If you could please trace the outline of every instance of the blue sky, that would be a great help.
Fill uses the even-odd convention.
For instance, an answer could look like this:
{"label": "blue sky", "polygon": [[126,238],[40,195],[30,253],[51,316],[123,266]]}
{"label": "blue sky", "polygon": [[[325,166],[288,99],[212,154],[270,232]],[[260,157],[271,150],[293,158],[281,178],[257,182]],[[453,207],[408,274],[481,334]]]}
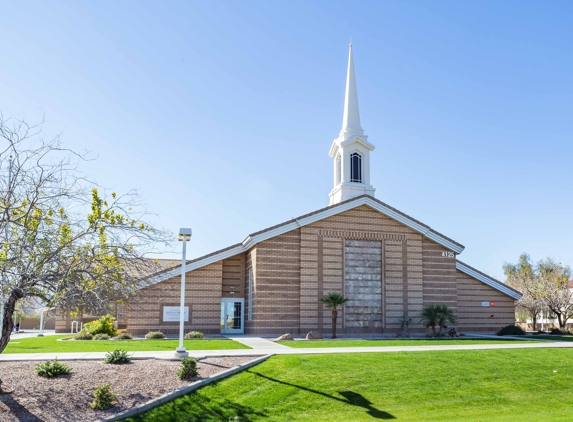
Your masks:
{"label": "blue sky", "polygon": [[521,252],[529,252],[534,260],[550,257],[573,265],[573,126],[573,52],[573,3],[565,2],[506,1],[502,2],[295,1],[67,2],[3,2],[0,23],[3,57],[0,63],[0,107],[5,114],[23,116],[32,123],[46,114],[46,134],[61,133],[68,148],[92,151],[99,159],[85,168],[95,180],[120,192],[137,187],[162,226],[175,231],[186,225],[195,231],[189,250],[192,258],[243,240],[247,234],[328,205],[328,194],[332,186],[332,167],[328,151],[341,126],[348,41],[353,40],[362,125],[373,144],[371,179],[378,198],[467,246],[460,259],[500,279],[504,261],[515,262]]}

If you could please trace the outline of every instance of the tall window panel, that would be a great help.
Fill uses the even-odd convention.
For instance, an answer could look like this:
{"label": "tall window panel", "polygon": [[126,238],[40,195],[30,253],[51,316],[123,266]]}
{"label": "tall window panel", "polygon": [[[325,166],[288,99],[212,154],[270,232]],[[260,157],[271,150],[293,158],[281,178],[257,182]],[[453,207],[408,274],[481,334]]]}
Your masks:
{"label": "tall window panel", "polygon": [[350,158],[351,170],[351,182],[362,183],[362,156],[357,152],[351,154]]}
{"label": "tall window panel", "polygon": [[253,296],[253,271],[251,266],[248,271],[248,312],[247,317],[248,321],[252,321]]}
{"label": "tall window panel", "polygon": [[340,184],[341,182],[341,155],[338,155],[336,162],[336,185]]}

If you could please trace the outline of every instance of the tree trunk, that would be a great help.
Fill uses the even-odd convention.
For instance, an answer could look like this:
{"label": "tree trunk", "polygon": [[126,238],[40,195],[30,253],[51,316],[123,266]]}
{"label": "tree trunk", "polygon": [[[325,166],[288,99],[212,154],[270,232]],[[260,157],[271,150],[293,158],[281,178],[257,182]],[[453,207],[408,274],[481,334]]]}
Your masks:
{"label": "tree trunk", "polygon": [[563,315],[560,313],[557,314],[557,315],[559,327],[560,329],[564,329],[566,321],[566,320],[563,319]]}
{"label": "tree trunk", "polygon": [[[11,336],[13,320],[13,316],[17,300],[21,297],[14,291],[12,291],[10,295],[7,297],[4,308],[4,316],[3,325],[1,328],[2,332],[2,336],[0,340],[0,353],[2,353],[9,341]],[[0,394],[2,391],[2,381],[0,378]]]}
{"label": "tree trunk", "polygon": [[532,330],[534,331],[538,331],[536,330],[537,324],[537,319],[538,313],[534,311],[531,311],[532,323]]}
{"label": "tree trunk", "polygon": [[332,311],[332,338],[335,339],[337,338],[336,333],[338,311],[334,309]]}
{"label": "tree trunk", "polygon": [[435,337],[436,333],[436,326],[434,322],[431,326],[433,336]]}

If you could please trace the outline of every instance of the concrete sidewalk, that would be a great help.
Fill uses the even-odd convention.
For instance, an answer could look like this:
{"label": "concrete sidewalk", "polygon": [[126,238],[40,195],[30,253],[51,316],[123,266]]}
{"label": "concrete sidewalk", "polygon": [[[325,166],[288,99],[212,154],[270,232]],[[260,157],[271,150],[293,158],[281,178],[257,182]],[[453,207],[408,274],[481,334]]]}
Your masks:
{"label": "concrete sidewalk", "polygon": [[[568,348],[573,348],[573,342],[548,343],[550,342],[528,343],[517,342],[513,344],[479,344],[469,345],[403,346],[373,347],[348,347],[326,348],[290,348],[285,346],[268,348],[260,349],[205,350],[188,350],[190,356],[196,358],[230,356],[259,356],[271,354],[278,355],[323,354],[362,353],[422,352],[427,351],[483,350],[513,349]],[[60,360],[99,360],[104,358],[106,352],[91,352],[89,353],[57,353],[23,354],[0,354],[0,362],[13,361],[41,361],[56,359]],[[139,351],[130,353],[133,359],[174,359],[174,351]]]}
{"label": "concrete sidewalk", "polygon": [[247,335],[238,335],[236,336],[224,336],[227,338],[234,341],[238,342],[251,348],[257,350],[263,350],[265,351],[273,349],[290,349],[289,347],[273,342],[260,337]]}

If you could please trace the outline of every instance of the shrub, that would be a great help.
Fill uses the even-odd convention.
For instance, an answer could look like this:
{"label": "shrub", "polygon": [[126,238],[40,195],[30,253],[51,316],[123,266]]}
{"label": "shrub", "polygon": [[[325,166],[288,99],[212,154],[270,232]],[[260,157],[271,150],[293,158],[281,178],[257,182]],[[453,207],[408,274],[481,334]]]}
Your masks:
{"label": "shrub", "polygon": [[127,351],[120,349],[116,349],[115,351],[107,353],[103,361],[104,363],[111,364],[126,364],[131,362],[131,359],[128,354]]}
{"label": "shrub", "polygon": [[502,336],[507,335],[511,336],[516,335],[524,335],[526,334],[524,330],[517,326],[513,325],[509,325],[504,327],[499,331],[497,333],[498,336]]}
{"label": "shrub", "polygon": [[96,334],[93,339],[96,340],[109,340],[109,338],[110,338],[108,334],[104,334],[102,333],[100,334]]}
{"label": "shrub", "polygon": [[185,339],[202,339],[204,336],[205,335],[201,332],[195,331],[191,331],[185,335]]}
{"label": "shrub", "polygon": [[94,337],[90,334],[86,333],[80,333],[75,336],[75,340],[92,340],[93,338]]}
{"label": "shrub", "polygon": [[111,337],[117,336],[118,332],[114,325],[115,318],[108,314],[102,317],[95,321],[90,322],[84,325],[81,333],[88,333],[93,335],[100,334],[106,334]]}
{"label": "shrub", "polygon": [[123,334],[119,334],[116,338],[118,340],[131,340],[132,338],[129,334],[125,333],[121,333]]}
{"label": "shrub", "polygon": [[42,364],[35,365],[35,370],[38,375],[42,377],[48,378],[52,378],[60,376],[69,374],[72,370],[72,368],[57,361],[55,358],[53,362],[48,361]]}
{"label": "shrub", "polygon": [[177,373],[178,378],[182,380],[190,380],[198,375],[197,366],[197,362],[195,359],[187,357],[189,358],[183,358],[181,362],[181,366]]}
{"label": "shrub", "polygon": [[165,335],[160,331],[149,331],[145,336],[146,339],[164,339],[165,337]]}
{"label": "shrub", "polygon": [[550,334],[553,335],[561,335],[566,334],[560,330],[561,329],[555,328],[551,330]]}
{"label": "shrub", "polygon": [[91,405],[92,408],[98,410],[105,410],[110,408],[118,395],[112,393],[110,384],[103,384],[98,386],[97,386],[94,392],[94,400]]}

